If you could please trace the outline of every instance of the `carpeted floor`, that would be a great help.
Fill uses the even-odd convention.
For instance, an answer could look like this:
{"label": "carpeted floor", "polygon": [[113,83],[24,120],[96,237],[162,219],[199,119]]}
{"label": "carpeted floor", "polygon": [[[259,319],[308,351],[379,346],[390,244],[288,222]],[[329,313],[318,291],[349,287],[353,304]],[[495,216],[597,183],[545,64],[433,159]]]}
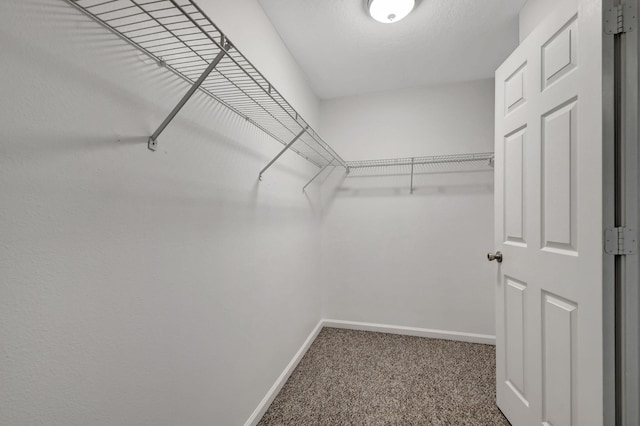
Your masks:
{"label": "carpeted floor", "polygon": [[259,423],[260,426],[275,425],[454,425],[492,426],[509,424],[495,405],[495,351],[493,346],[407,336],[330,328],[324,328]]}

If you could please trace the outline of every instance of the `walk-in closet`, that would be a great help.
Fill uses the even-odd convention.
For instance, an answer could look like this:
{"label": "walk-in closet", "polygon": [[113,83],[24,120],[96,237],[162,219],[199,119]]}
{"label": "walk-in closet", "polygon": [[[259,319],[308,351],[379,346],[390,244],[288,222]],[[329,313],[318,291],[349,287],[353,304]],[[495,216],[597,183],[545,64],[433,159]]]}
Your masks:
{"label": "walk-in closet", "polygon": [[0,5],[0,425],[194,425],[514,425],[638,425],[640,265],[638,261],[638,7],[636,0],[1,0]]}

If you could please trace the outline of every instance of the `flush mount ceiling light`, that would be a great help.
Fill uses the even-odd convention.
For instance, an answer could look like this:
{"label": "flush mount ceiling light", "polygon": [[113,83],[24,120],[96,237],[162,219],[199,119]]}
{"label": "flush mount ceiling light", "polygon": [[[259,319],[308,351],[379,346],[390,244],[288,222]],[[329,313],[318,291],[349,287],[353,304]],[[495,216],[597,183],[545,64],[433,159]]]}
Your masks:
{"label": "flush mount ceiling light", "polygon": [[407,16],[411,12],[415,5],[415,0],[368,0],[367,4],[370,15],[377,21],[383,23],[394,23],[399,21]]}

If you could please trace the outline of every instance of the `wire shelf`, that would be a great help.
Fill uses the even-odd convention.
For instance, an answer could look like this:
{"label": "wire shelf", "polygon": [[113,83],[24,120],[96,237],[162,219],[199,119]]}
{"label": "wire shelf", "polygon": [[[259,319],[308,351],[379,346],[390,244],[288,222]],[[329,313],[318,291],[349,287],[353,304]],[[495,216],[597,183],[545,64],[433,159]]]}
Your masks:
{"label": "wire shelf", "polygon": [[281,143],[286,145],[303,130],[307,129],[290,149],[320,168],[332,162],[347,167],[345,162],[309,125],[271,84],[232,44],[224,34],[209,18],[193,0],[66,0],[129,43],[146,53],[161,65],[166,67],[191,84],[195,84],[218,55],[223,57],[198,88],[223,105],[241,116]]}
{"label": "wire shelf", "polygon": [[346,163],[351,171],[360,169],[373,168],[406,167],[426,165],[459,164],[471,164],[493,166],[494,152],[483,153],[461,154],[433,156],[400,158],[373,160],[349,161]]}
{"label": "wire shelf", "polygon": [[363,178],[375,177],[404,176],[410,174],[409,193],[413,195],[415,188],[413,176],[436,173],[456,173],[486,171],[494,166],[494,152],[479,153],[400,158],[374,160],[352,161],[347,162],[350,177]]}

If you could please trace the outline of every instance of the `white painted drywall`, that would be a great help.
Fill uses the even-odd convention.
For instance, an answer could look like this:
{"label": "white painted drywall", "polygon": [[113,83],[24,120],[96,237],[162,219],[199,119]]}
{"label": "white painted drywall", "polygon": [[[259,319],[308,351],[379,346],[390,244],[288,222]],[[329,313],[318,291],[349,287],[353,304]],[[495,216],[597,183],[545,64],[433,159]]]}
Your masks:
{"label": "white painted drywall", "polygon": [[[387,177],[354,177],[355,173],[343,180],[337,171],[326,185],[328,191],[335,184],[335,190],[329,191],[323,221],[322,247],[325,296],[324,317],[338,319],[490,335],[494,334],[493,287],[497,268],[486,260],[486,253],[493,249],[493,172],[448,172],[456,169],[444,167],[441,172],[415,176],[415,194],[409,195],[409,174]],[[343,98],[321,102],[321,132],[347,160],[357,158],[366,152],[369,159],[493,151],[494,82],[490,79],[465,83]]]}
{"label": "white painted drywall", "polygon": [[[316,279],[319,241],[317,215],[299,190],[317,169],[294,154],[285,154],[258,185],[257,173],[283,146],[205,97],[197,94],[160,138],[158,152],[147,151],[146,139],[186,90],[186,85],[170,73],[150,63],[140,54],[60,0],[5,0],[0,3],[0,309],[0,425],[239,425],[250,415],[320,319],[320,298]],[[313,125],[318,121],[318,102],[256,1],[200,0],[201,5]]]}
{"label": "white painted drywall", "polygon": [[522,8],[519,15],[519,39],[521,43],[555,8],[559,7],[561,3],[575,0],[527,0],[527,1]]}

